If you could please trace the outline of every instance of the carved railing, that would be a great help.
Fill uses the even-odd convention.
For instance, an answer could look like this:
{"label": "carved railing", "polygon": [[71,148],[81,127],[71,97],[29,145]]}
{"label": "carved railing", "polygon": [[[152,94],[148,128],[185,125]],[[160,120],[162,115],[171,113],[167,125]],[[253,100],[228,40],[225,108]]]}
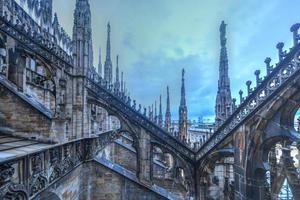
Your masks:
{"label": "carved railing", "polygon": [[26,81],[27,83],[43,89],[46,90],[50,90],[48,91],[54,92],[54,87],[52,82],[47,80],[48,79],[44,76],[28,68],[26,68]]}
{"label": "carved railing", "polygon": [[41,35],[45,40],[49,40],[54,43],[67,54],[70,55],[72,54],[72,40],[65,31],[59,24],[58,19],[56,13],[53,18],[52,11],[52,3],[48,0],[17,0],[19,1],[13,0],[3,0],[3,7],[4,15],[13,15],[14,17],[13,19],[21,26],[23,26],[26,30],[29,29],[36,33]]}
{"label": "carved railing", "polygon": [[168,144],[170,148],[172,148],[175,152],[179,152],[182,156],[190,161],[194,161],[194,156],[195,154],[193,150],[176,138],[171,135],[153,122],[144,115],[142,114],[132,106],[131,106],[130,102],[124,100],[123,96],[116,92],[112,92],[112,89],[109,87],[107,85],[100,76],[94,73],[89,73],[87,81],[87,87],[92,94],[97,98],[101,99],[107,103],[110,109],[114,109],[131,121],[138,124],[147,130],[156,138],[163,142],[164,144]]}
{"label": "carved railing", "polygon": [[242,93],[240,90],[240,96],[241,104],[235,109],[233,113],[215,132],[209,139],[208,141],[201,146],[196,155],[196,160],[200,160],[209,152],[213,149],[232,133],[248,119],[256,113],[260,109],[265,105],[283,88],[294,79],[294,77],[300,74],[300,46],[299,41],[300,37],[298,31],[300,24],[296,24],[292,26],[291,30],[294,34],[294,45],[287,54],[287,51],[282,51],[283,43],[278,43],[277,48],[279,52],[279,63],[274,67],[270,65],[271,58],[267,58],[265,62],[267,69],[267,76],[263,80],[259,77],[259,73],[255,72],[257,80],[257,85],[255,89],[250,87],[252,81],[247,81],[248,97],[242,97]]}
{"label": "carved railing", "polygon": [[[0,31],[10,36],[16,40],[26,48],[32,51],[43,58],[51,62],[57,66],[61,67],[65,66],[68,72],[73,66],[72,56],[70,54],[60,47],[55,38],[49,31],[41,28],[23,9],[19,4],[12,0],[0,0],[1,3],[0,6],[2,6],[0,11]],[[69,41],[70,45],[71,45],[71,41]]]}
{"label": "carved railing", "polygon": [[97,137],[81,139],[58,145],[53,145],[53,147],[9,160],[0,163],[0,199],[21,199],[19,200],[28,199],[32,199],[56,182],[85,161],[93,159],[100,150],[121,136],[118,131],[110,131],[98,135]]}

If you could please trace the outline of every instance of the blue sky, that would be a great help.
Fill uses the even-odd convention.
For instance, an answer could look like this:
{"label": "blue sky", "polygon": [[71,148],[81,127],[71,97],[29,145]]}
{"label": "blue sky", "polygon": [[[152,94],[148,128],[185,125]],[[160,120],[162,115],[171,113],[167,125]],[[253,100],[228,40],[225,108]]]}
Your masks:
{"label": "blue sky", "polygon": [[[287,49],[292,45],[292,35],[289,30],[291,25],[300,21],[300,4],[295,0],[249,0],[245,1],[239,0],[212,0],[208,1],[198,0],[90,0],[92,15],[92,20],[94,51],[94,65],[98,66],[98,47],[102,46],[102,61],[105,57],[106,31],[106,23],[110,20],[112,31],[112,51],[113,59],[118,53],[120,57],[120,67],[124,72],[125,79],[131,95],[140,103],[147,106],[153,103],[162,93],[163,99],[163,107],[165,111],[166,86],[170,85],[172,115],[175,120],[178,115],[178,107],[180,99],[180,84],[181,68],[186,68],[186,89],[189,118],[194,119],[200,116],[213,118],[218,75],[219,51],[219,25],[223,19],[227,24],[227,42],[232,93],[232,97],[237,97],[240,89],[245,90],[245,81],[250,80],[254,81],[254,71],[259,68],[265,75],[265,67],[264,62],[265,57],[271,57],[273,64],[277,62],[277,51],[275,47],[278,41],[284,41]],[[75,7],[75,0],[53,0],[54,10],[58,15],[60,22],[71,36],[73,21],[73,11]]]}

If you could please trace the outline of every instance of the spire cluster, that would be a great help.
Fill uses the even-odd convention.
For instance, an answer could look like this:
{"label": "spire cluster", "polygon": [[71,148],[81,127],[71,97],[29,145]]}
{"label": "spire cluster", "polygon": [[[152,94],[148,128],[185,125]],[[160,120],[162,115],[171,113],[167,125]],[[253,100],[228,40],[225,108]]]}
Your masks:
{"label": "spire cluster", "polygon": [[[113,76],[113,66],[111,58],[111,26],[108,21],[107,27],[106,56],[103,69],[102,68],[101,50],[99,47],[99,57],[98,72],[100,83],[124,102],[138,112],[148,118],[153,122],[185,143],[187,143],[189,138],[188,134],[189,124],[187,115],[188,113],[186,102],[185,77],[185,69],[182,69],[181,76],[181,86],[178,127],[174,129],[174,127],[171,116],[170,95],[169,86],[167,86],[167,92],[165,116],[165,120],[163,119],[162,96],[159,96],[159,104],[155,103],[149,106],[142,106],[141,104],[137,104],[136,100],[132,101],[128,93],[124,79],[124,74],[122,70],[120,73],[119,59],[119,55],[116,56],[116,61],[115,76]],[[222,21],[219,31],[220,31],[220,38],[221,48],[220,53],[219,72],[218,91],[216,101],[216,126],[219,126],[232,112],[236,101],[231,99],[230,82],[228,74],[228,62],[226,44],[226,25],[224,21]],[[90,14],[89,5],[87,0],[77,0],[75,14],[74,30],[82,28],[87,31],[76,31],[73,36],[76,48],[82,47],[80,38],[86,38],[85,44],[86,43],[88,47],[87,53],[85,48],[82,50],[75,50],[75,63],[79,66],[84,66],[84,69],[93,69],[96,71],[92,65],[92,48],[91,29],[90,16],[88,15],[86,21],[80,18],[85,14]],[[279,49],[279,55],[283,58],[285,53],[282,50],[283,45],[279,44],[277,48]],[[85,32],[91,33],[86,36],[79,36],[78,33],[87,33]],[[251,82],[247,83],[249,94],[251,91]],[[259,72],[256,72],[257,80],[260,81]],[[77,55],[78,51],[83,54]],[[78,13],[84,12],[83,15]],[[271,72],[271,66],[269,66],[270,70]]]}
{"label": "spire cluster", "polygon": [[[105,85],[106,88],[128,105],[132,107],[136,111],[148,118],[159,126],[169,132],[174,132],[171,116],[170,101],[169,87],[167,87],[167,95],[165,121],[164,121],[162,112],[162,95],[159,96],[159,100],[158,113],[156,103],[147,107],[137,104],[135,100],[132,101],[126,89],[123,72],[121,72],[121,79],[120,81],[119,55],[116,56],[116,64],[115,79],[113,79],[113,67],[111,59],[111,26],[108,22],[107,27],[106,60],[105,58],[104,69],[102,69],[101,50],[99,48],[99,57],[98,74],[100,78],[98,78],[100,85]],[[92,29],[91,26],[91,17],[90,6],[87,0],[77,0],[74,14],[74,18],[72,50],[74,63],[76,74],[80,78],[85,76],[89,69],[97,70],[93,67]],[[220,37],[220,50],[219,71],[218,88],[215,107],[215,128],[220,127],[232,114],[235,115],[237,111],[236,99],[232,99],[231,94],[230,81],[228,69],[229,68],[227,52],[227,44],[226,31],[227,25],[223,20],[219,27]],[[178,131],[174,136],[186,142],[188,138],[188,124],[185,85],[185,70],[182,68],[181,81],[181,93],[179,109],[179,114]],[[267,77],[276,72],[276,68],[280,63],[285,61],[288,57],[289,53],[283,49],[285,43],[279,42],[276,46],[278,53],[279,64],[271,65],[271,58],[267,57],[265,60]],[[247,102],[251,96],[257,92],[255,89],[263,83],[266,79],[260,77],[260,70],[256,70],[254,74],[256,79],[256,87],[253,87],[250,80],[246,82],[247,90],[245,94],[249,96],[244,97],[242,89],[239,93],[241,106]],[[290,30],[293,34],[294,47],[299,44],[300,38],[299,28],[300,24],[294,24]],[[58,20],[56,15],[54,15],[53,25],[55,34],[59,26]],[[75,89],[80,92],[80,87],[85,88],[84,81],[79,81]],[[256,106],[257,102],[250,102],[250,106]],[[262,97],[268,94],[262,93]],[[102,70],[104,72],[102,79]]]}
{"label": "spire cluster", "polygon": [[[185,92],[185,71],[186,70],[182,69],[181,78],[181,95],[179,109],[179,119],[178,128],[175,128],[173,124],[172,123],[171,115],[170,96],[169,86],[167,86],[166,108],[165,116],[165,120],[164,122],[162,111],[162,95],[159,96],[159,111],[157,116],[156,112],[157,114],[156,107],[156,100],[155,103],[154,118],[153,122],[157,124],[160,127],[164,129],[175,137],[181,140],[182,142],[187,143],[188,124],[187,111]],[[151,121],[152,119],[153,111],[149,105],[148,110],[148,117]]]}

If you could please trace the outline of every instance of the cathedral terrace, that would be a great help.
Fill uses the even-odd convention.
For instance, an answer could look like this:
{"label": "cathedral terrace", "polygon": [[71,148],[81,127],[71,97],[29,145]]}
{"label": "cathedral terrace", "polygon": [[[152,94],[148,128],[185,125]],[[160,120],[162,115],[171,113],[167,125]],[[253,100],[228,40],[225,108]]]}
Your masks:
{"label": "cathedral terrace", "polygon": [[[278,1],[263,3],[254,1],[242,4],[229,1],[227,5],[219,6],[225,2],[214,0],[209,3],[169,1],[158,2],[154,0],[150,2],[78,0],[0,0],[0,200],[158,200],[162,199],[181,200],[300,200],[300,30],[299,16],[289,10],[300,9],[297,5],[284,6]],[[287,42],[286,48],[283,42],[274,43],[269,55],[275,56],[263,58],[262,66],[252,71],[251,65],[258,63],[255,59],[265,55],[269,40],[278,40],[283,37]],[[267,27],[268,32],[259,36],[260,30],[270,22],[273,27]],[[274,18],[266,22],[266,16],[275,13]],[[253,7],[257,7],[257,15],[253,16]],[[242,87],[239,82],[246,82]]]}

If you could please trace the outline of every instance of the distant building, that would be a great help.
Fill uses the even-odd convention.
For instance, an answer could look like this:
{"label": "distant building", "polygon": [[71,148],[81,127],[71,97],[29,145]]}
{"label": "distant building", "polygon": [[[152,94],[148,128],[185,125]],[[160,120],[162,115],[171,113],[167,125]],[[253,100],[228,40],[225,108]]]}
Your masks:
{"label": "distant building", "polygon": [[[213,133],[215,127],[215,123],[208,121],[210,120],[194,121],[188,120],[187,127],[187,137],[186,141],[183,142],[187,143],[190,147],[198,149],[204,142],[208,140]],[[173,120],[171,124],[170,132],[171,132],[173,136],[179,138],[179,121],[177,120]]]}

